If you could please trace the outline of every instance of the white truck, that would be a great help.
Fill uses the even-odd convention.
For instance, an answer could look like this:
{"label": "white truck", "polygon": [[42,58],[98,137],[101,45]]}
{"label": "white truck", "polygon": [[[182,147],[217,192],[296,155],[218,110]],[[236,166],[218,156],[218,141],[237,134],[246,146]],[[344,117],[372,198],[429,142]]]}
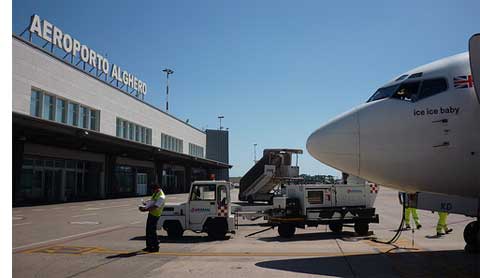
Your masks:
{"label": "white truck", "polygon": [[212,180],[213,181],[197,181],[192,183],[190,190],[188,201],[183,203],[167,203],[159,220],[158,227],[165,229],[170,238],[180,238],[186,229],[196,232],[206,232],[212,239],[224,239],[227,233],[234,233],[235,225],[235,215],[253,219],[264,217],[271,226],[278,226],[278,234],[283,237],[293,237],[296,228],[304,228],[308,226],[328,225],[333,232],[341,232],[344,224],[354,224],[355,231],[360,235],[368,235],[369,223],[378,223],[379,219],[373,206],[378,190],[378,186],[372,183],[346,184],[293,184],[285,185],[279,193],[272,199],[273,205],[248,204],[247,202],[237,203],[232,207],[230,192],[232,186],[229,182]]}
{"label": "white truck", "polygon": [[190,190],[188,202],[182,203],[166,203],[158,223],[158,227],[165,229],[169,238],[180,238],[185,230],[190,230],[196,232],[206,232],[208,236],[214,239],[224,239],[227,233],[234,231],[234,216],[231,212],[230,190],[231,186],[229,182],[223,181],[216,181],[196,181],[192,183]]}
{"label": "white truck", "polygon": [[369,223],[379,223],[379,218],[373,206],[378,190],[378,185],[371,183],[365,182],[358,184],[314,184],[286,185],[284,196],[277,196],[273,198],[273,205],[266,218],[272,226],[278,226],[278,232],[280,236],[288,238],[293,236],[296,228],[305,228],[305,226],[317,226],[326,223],[333,232],[341,232],[344,224],[354,224],[354,229],[357,234],[364,236],[368,234],[369,228]]}

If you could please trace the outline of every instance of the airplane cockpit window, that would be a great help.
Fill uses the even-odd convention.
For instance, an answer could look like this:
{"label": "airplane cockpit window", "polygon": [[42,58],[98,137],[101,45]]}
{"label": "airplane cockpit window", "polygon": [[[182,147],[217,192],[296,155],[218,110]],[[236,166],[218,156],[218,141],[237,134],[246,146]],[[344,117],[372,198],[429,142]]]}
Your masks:
{"label": "airplane cockpit window", "polygon": [[423,73],[421,72],[416,73],[412,74],[409,78],[408,76],[408,79],[419,78],[417,77],[422,77]]}
{"label": "airplane cockpit window", "polygon": [[369,98],[367,102],[370,102],[386,98],[391,98],[403,100],[413,102],[420,100],[445,91],[448,89],[448,84],[445,78],[435,78],[433,79],[427,79],[420,81],[406,81],[399,85],[393,85],[388,87],[384,87],[379,89]]}
{"label": "airplane cockpit window", "polygon": [[421,99],[429,97],[442,92],[446,91],[448,87],[447,81],[443,78],[438,78],[434,79],[430,79],[424,80],[421,87],[421,91],[419,97],[419,99]]}
{"label": "airplane cockpit window", "polygon": [[400,81],[405,79],[408,75],[409,74],[405,74],[403,75],[402,75],[396,79],[394,80],[396,81]]}
{"label": "airplane cockpit window", "polygon": [[400,85],[396,91],[392,96],[392,98],[408,101],[412,102],[418,100],[418,91],[420,83],[420,81],[416,81],[418,82],[407,82]]}
{"label": "airplane cockpit window", "polygon": [[380,88],[366,101],[369,102],[379,100],[385,98],[391,97],[394,93],[398,85],[394,85],[387,87]]}

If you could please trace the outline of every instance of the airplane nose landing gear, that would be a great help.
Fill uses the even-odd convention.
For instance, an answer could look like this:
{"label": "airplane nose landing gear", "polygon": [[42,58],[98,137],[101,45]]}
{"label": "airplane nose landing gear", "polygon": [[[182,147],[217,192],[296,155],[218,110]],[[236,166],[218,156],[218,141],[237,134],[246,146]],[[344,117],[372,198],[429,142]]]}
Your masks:
{"label": "airplane nose landing gear", "polygon": [[470,252],[474,252],[476,253],[480,251],[480,226],[479,221],[475,221],[471,222],[465,227],[464,232],[464,239],[467,244],[465,248],[465,250]]}

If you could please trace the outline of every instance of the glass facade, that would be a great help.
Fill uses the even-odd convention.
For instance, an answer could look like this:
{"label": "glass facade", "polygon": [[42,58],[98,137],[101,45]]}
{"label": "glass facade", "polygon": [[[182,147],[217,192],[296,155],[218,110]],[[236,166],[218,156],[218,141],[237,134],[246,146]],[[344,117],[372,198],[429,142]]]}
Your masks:
{"label": "glass facade", "polygon": [[152,129],[148,128],[142,126],[117,117],[116,122],[116,136],[121,138],[138,142],[151,145],[152,143]]}
{"label": "glass facade", "polygon": [[40,117],[46,120],[55,121],[57,122],[92,130],[99,131],[99,125],[100,111],[76,103],[38,90],[31,90],[30,113],[31,116]]}
{"label": "glass facade", "polygon": [[204,156],[204,148],[195,144],[189,143],[189,155],[190,155],[203,158]]}
{"label": "glass facade", "polygon": [[99,190],[100,176],[102,167],[102,163],[82,160],[75,160],[30,156],[25,156],[22,167],[20,188],[15,190],[15,200],[18,202],[60,202],[78,200],[85,200],[98,198],[100,194]]}
{"label": "glass facade", "polygon": [[161,148],[172,151],[176,152],[183,153],[183,140],[179,139],[169,135],[162,133],[161,136]]}
{"label": "glass facade", "polygon": [[148,185],[154,178],[154,172],[153,168],[139,167],[132,166],[128,165],[116,165],[114,168],[114,176],[113,183],[111,188],[107,188],[107,195],[112,196],[121,196],[119,197],[127,196],[146,195],[148,191]]}

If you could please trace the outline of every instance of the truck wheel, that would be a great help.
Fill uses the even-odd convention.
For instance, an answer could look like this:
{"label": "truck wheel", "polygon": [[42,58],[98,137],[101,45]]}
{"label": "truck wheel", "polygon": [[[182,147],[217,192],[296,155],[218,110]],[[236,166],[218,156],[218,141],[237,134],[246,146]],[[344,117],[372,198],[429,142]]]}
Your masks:
{"label": "truck wheel", "polygon": [[182,237],[184,231],[181,225],[178,221],[176,221],[174,222],[165,223],[164,225],[164,228],[167,232],[168,237],[173,239]]}
{"label": "truck wheel", "polygon": [[289,238],[293,237],[296,228],[294,224],[288,223],[281,223],[278,227],[278,233],[280,236],[281,237],[285,238]]}
{"label": "truck wheel", "polygon": [[358,222],[354,224],[354,229],[357,234],[361,236],[367,236],[368,234],[369,228],[369,224],[367,223],[362,222]]}
{"label": "truck wheel", "polygon": [[228,229],[226,221],[222,220],[211,220],[207,225],[207,233],[209,238],[216,240],[224,240]]}
{"label": "truck wheel", "polygon": [[343,224],[341,223],[336,223],[334,222],[329,224],[329,228],[332,232],[337,233],[341,233],[343,229]]}

